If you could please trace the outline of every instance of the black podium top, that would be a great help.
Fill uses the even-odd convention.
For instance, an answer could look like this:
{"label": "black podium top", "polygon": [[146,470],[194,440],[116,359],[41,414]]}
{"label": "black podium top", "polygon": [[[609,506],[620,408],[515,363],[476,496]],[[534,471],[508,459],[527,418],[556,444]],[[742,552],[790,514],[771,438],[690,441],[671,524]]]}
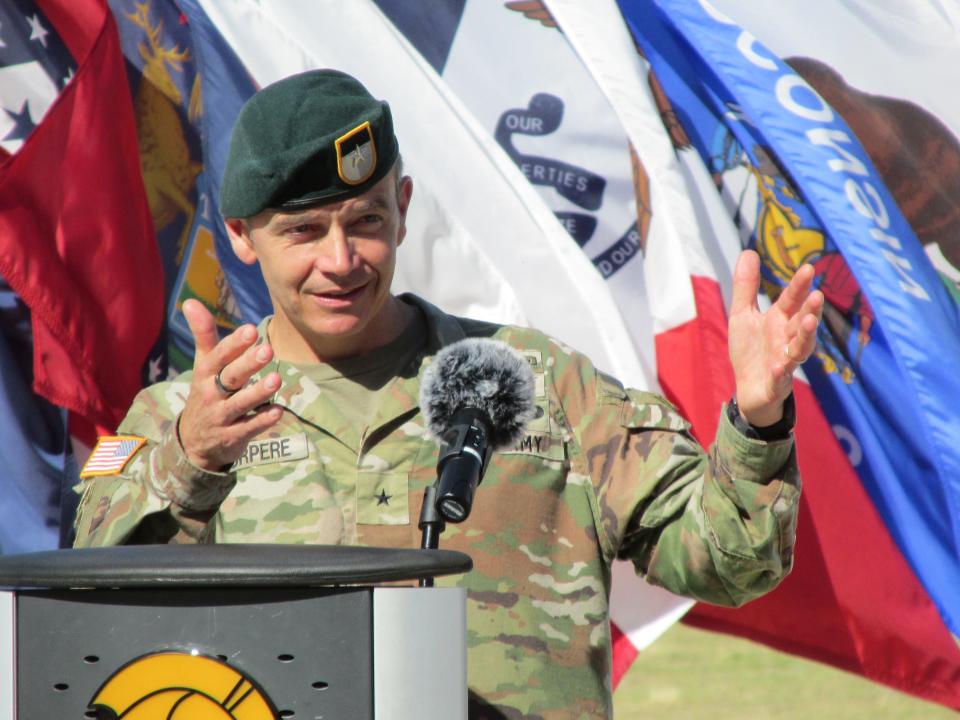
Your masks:
{"label": "black podium top", "polygon": [[292,587],[364,584],[410,580],[468,572],[473,567],[469,555],[453,551],[309,545],[243,544],[216,545],[149,545],[48,551],[0,557],[0,588],[132,588],[233,586],[238,587]]}

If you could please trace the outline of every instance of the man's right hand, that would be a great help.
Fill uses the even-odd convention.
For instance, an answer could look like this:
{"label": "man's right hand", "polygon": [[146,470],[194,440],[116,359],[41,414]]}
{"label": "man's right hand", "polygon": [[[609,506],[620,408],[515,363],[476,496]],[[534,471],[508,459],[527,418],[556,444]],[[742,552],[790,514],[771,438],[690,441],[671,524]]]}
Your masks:
{"label": "man's right hand", "polygon": [[[256,345],[257,331],[253,325],[243,325],[221,341],[218,336],[214,318],[201,302],[191,298],[183,303],[183,312],[194,338],[196,348],[192,384],[178,426],[180,443],[187,457],[195,465],[207,471],[222,471],[240,457],[249,441],[279,421],[283,408],[267,403],[280,386],[280,375],[273,371],[248,386],[251,377],[268,364],[273,358],[272,348],[266,344]],[[231,392],[225,392],[217,383],[218,376],[223,386]]]}

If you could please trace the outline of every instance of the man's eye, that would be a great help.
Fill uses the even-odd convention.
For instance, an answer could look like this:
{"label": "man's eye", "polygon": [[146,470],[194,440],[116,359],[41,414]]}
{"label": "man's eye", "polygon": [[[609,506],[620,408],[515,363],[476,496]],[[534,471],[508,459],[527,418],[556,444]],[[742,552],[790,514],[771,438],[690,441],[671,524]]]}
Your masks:
{"label": "man's eye", "polygon": [[359,219],[359,223],[363,225],[370,225],[379,223],[382,219],[380,215],[376,214],[365,214]]}
{"label": "man's eye", "polygon": [[313,231],[314,226],[309,224],[299,224],[301,225],[292,226],[286,229],[285,233],[291,235],[300,235],[309,233]]}

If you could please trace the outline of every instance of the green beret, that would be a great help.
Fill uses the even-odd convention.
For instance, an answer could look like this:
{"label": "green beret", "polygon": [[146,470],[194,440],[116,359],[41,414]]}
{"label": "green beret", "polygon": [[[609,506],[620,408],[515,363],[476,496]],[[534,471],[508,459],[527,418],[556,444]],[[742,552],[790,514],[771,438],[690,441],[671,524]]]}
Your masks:
{"label": "green beret", "polygon": [[354,78],[339,71],[327,69],[310,71],[283,79],[260,90],[242,107],[233,130],[219,198],[221,214],[229,218],[247,218],[268,207],[292,210],[344,199],[363,193],[385,176],[398,158],[398,148],[389,107],[386,102],[378,101]]}

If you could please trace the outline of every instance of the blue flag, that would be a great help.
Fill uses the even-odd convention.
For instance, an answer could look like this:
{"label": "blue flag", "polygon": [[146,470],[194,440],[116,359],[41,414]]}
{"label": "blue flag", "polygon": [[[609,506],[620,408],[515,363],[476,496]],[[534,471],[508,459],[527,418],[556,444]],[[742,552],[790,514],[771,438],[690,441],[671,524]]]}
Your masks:
{"label": "blue flag", "polygon": [[68,543],[76,501],[70,488],[78,479],[66,429],[66,413],[32,392],[32,372],[33,352],[29,312],[20,299],[0,279],[0,437],[0,464],[4,471],[3,499],[0,503],[0,555],[49,549]]}
{"label": "blue flag", "polygon": [[243,104],[257,89],[247,71],[195,0],[183,0],[181,7],[187,18],[197,56],[198,68],[202,82],[204,101],[202,132],[204,139],[204,174],[202,191],[216,244],[217,257],[236,300],[238,318],[245,322],[257,322],[273,310],[266,287],[258,266],[245,265],[234,254],[221,221],[218,203],[220,181],[229,149],[229,140],[236,117]]}
{"label": "blue flag", "polygon": [[[54,548],[69,543],[76,500],[70,487],[79,480],[68,437],[67,413],[33,392],[33,342],[30,311],[8,284],[0,277],[0,437],[0,465],[4,472],[0,493],[0,555]],[[6,81],[0,92],[0,158],[3,152],[15,153],[29,137],[52,102],[72,77],[77,65],[53,26],[32,0],[15,0],[0,7],[0,25],[4,30],[0,51],[0,65]]]}
{"label": "blue flag", "polygon": [[621,11],[676,108],[682,123],[717,178],[737,164],[756,178],[757,211],[737,207],[738,220],[752,231],[750,242],[763,257],[766,288],[774,295],[804,261],[812,263],[828,302],[817,354],[804,368],[839,439],[848,447],[862,481],[895,540],[929,592],[951,632],[960,634],[960,422],[953,408],[960,386],[955,368],[960,359],[960,320],[956,307],[868,155],[844,120],[801,76],[731,21],[698,3],[673,0],[640,2],[620,1]]}

